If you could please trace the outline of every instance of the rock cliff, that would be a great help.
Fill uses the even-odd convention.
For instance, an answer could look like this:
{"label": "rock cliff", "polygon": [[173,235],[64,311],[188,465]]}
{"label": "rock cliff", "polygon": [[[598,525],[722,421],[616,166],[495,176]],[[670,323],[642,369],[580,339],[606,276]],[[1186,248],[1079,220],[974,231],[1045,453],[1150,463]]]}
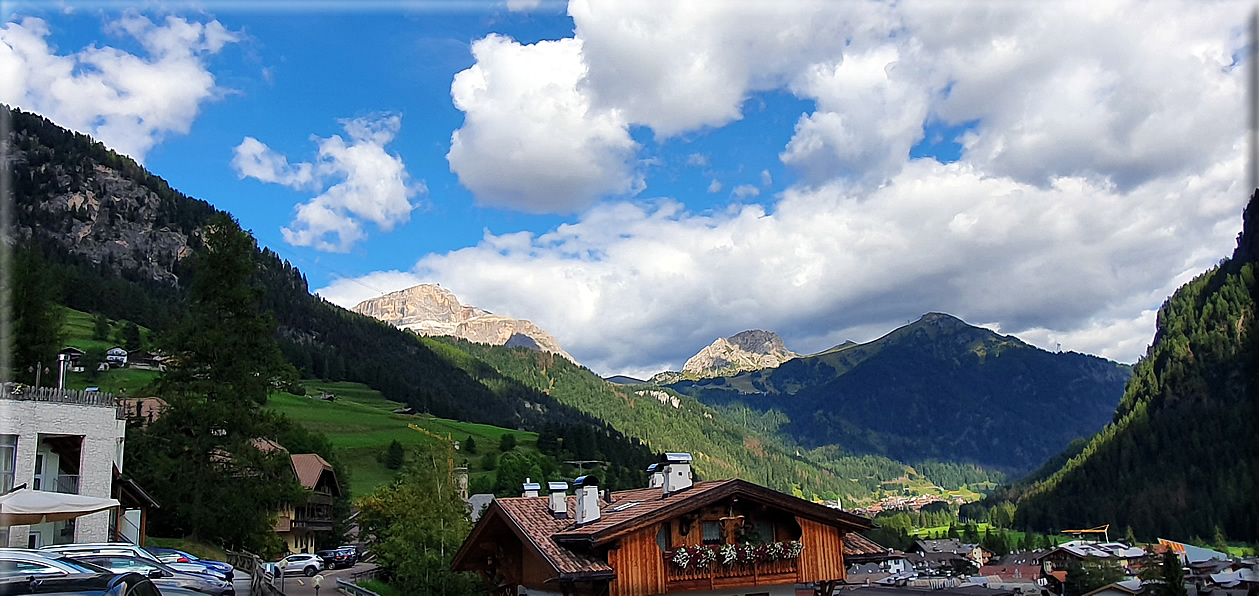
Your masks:
{"label": "rock cliff", "polygon": [[772,332],[760,330],[748,330],[727,338],[720,338],[688,360],[683,367],[683,372],[703,376],[719,372],[727,373],[776,367],[798,355],[786,349],[780,336]]}
{"label": "rock cliff", "polygon": [[552,336],[532,322],[494,314],[475,307],[461,304],[453,293],[435,284],[423,284],[360,302],[351,310],[426,336],[451,336],[474,342],[492,345],[520,346],[556,354],[576,363],[572,356],[563,350]]}

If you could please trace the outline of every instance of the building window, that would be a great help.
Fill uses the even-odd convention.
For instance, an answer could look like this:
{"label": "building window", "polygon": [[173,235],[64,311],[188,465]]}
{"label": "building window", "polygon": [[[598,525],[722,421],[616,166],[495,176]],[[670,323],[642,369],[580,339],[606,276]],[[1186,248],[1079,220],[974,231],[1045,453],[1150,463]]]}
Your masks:
{"label": "building window", "polygon": [[0,493],[11,491],[14,485],[17,437],[16,435],[0,435]]}
{"label": "building window", "polygon": [[719,545],[724,543],[719,523],[712,521],[706,521],[702,523],[702,536],[703,544],[710,545]]}

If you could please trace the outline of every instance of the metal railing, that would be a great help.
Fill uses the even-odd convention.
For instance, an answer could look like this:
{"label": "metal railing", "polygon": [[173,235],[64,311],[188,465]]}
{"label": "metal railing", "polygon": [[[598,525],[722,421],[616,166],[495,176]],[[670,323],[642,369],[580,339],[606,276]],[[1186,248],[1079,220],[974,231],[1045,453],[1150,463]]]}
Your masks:
{"label": "metal railing", "polygon": [[0,385],[0,399],[9,400],[75,404],[80,405],[100,407],[111,407],[116,410],[115,414],[117,419],[122,420],[126,417],[120,400],[112,394],[96,391],[84,391],[59,389],[48,387],[34,387],[9,383]]}
{"label": "metal railing", "polygon": [[267,573],[260,557],[247,551],[239,552],[225,550],[227,562],[235,568],[248,573],[251,578],[249,592],[250,596],[284,596],[282,589],[274,584],[275,578]]}
{"label": "metal railing", "polygon": [[356,585],[341,578],[336,578],[336,587],[341,593],[348,594],[352,596],[380,596],[376,593]]}
{"label": "metal railing", "polygon": [[55,479],[52,489],[53,492],[68,494],[79,494],[79,475],[59,474]]}

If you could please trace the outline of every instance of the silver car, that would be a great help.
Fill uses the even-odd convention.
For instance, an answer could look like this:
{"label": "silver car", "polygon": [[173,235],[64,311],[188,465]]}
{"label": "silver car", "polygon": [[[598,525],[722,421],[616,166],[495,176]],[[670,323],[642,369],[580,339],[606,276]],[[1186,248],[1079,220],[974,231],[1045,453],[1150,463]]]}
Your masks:
{"label": "silver car", "polygon": [[[38,550],[60,553],[72,557],[96,555],[126,555],[148,560],[158,565],[163,564],[155,555],[140,547],[130,543],[120,542],[108,543],[80,543],[45,546]],[[196,564],[184,563],[167,564],[172,568],[180,572],[200,574],[220,580],[226,580],[225,575]]]}
{"label": "silver car", "polygon": [[48,577],[87,573],[100,573],[101,569],[94,566],[88,566],[78,562],[67,560],[63,555],[35,550],[22,549],[0,548],[0,578],[17,577]]}

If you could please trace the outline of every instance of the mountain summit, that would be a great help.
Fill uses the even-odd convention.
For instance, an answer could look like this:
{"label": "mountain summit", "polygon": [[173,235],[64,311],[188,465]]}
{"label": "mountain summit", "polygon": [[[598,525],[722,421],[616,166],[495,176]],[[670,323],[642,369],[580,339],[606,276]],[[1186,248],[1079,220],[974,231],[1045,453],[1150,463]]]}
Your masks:
{"label": "mountain summit", "polygon": [[532,322],[494,314],[476,307],[463,305],[453,293],[435,284],[421,284],[360,302],[352,310],[424,336],[450,336],[488,345],[520,346],[556,354],[576,363],[572,356],[562,349],[552,336]]}
{"label": "mountain summit", "polygon": [[711,373],[734,373],[747,370],[756,370],[775,367],[799,355],[786,349],[780,336],[773,332],[761,330],[748,330],[727,338],[719,338],[687,361],[681,370],[701,376],[715,376]]}

